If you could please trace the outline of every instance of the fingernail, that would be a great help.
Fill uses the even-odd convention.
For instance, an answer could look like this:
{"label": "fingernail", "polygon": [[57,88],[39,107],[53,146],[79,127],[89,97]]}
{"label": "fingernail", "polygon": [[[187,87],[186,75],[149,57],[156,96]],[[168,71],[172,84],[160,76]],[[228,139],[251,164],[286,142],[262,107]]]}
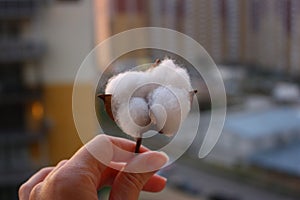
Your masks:
{"label": "fingernail", "polygon": [[163,181],[167,182],[167,178],[162,176],[161,177]]}
{"label": "fingernail", "polygon": [[137,156],[126,166],[124,170],[125,172],[136,173],[144,173],[156,171],[163,167],[168,161],[169,159],[167,155],[165,153],[161,152],[145,152],[147,153],[142,153]]}

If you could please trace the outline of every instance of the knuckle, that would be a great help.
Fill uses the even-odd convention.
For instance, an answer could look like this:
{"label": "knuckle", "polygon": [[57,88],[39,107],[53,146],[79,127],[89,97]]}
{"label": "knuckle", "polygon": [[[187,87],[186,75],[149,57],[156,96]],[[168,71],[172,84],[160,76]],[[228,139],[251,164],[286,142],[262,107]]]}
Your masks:
{"label": "knuckle", "polygon": [[55,173],[48,179],[48,183],[53,183],[55,185],[61,185],[61,184],[63,185],[69,178],[68,174],[62,173]]}
{"label": "knuckle", "polygon": [[41,169],[36,173],[42,173],[42,174],[52,170],[54,168],[52,167],[46,167]]}
{"label": "knuckle", "polygon": [[59,167],[63,166],[68,160],[69,159],[65,159],[63,160],[62,160],[59,162],[58,163],[56,166]]}
{"label": "knuckle", "polygon": [[134,173],[127,173],[124,177],[126,185],[132,189],[136,190],[137,191],[141,191],[144,185],[144,183],[143,179],[140,174]]}
{"label": "knuckle", "polygon": [[38,183],[40,184],[35,185],[30,193],[30,197],[29,199],[31,200],[40,199],[40,192],[42,187],[42,183]]}
{"label": "knuckle", "polygon": [[86,183],[88,178],[87,173],[82,172],[83,170],[75,168],[65,168],[67,169],[63,169],[59,170],[51,176],[48,180],[48,182],[56,188],[62,188],[74,186],[75,187],[83,183]]}
{"label": "knuckle", "polygon": [[27,183],[23,183],[20,187],[18,191],[19,196],[21,196],[27,192],[28,192],[30,188]]}

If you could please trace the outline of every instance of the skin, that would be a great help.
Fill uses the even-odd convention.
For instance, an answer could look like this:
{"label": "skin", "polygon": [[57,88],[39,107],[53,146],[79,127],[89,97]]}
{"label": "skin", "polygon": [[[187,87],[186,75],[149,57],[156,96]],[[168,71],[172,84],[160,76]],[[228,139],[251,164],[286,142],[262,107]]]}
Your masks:
{"label": "skin", "polygon": [[[68,160],[63,160],[54,167],[47,167],[40,170],[21,186],[19,190],[19,200],[60,200],[64,199],[81,200],[83,199],[90,200],[98,199],[97,194],[97,190],[105,186],[111,186],[110,200],[137,200],[141,191],[156,192],[162,191],[166,183],[166,179],[154,173],[165,164],[168,159],[165,154],[148,150],[144,147],[141,147],[140,154],[131,156],[124,156],[121,151],[115,149],[121,149],[132,152],[135,147],[135,143],[129,140],[103,135],[96,137],[78,151]],[[95,153],[101,152],[101,162],[89,153],[92,151]],[[108,145],[109,143],[113,144],[111,149]]]}

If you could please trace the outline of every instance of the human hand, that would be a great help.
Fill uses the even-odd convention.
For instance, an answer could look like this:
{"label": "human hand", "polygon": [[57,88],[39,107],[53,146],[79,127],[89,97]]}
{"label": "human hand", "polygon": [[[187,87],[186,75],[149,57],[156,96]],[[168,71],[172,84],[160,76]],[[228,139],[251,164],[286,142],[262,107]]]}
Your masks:
{"label": "human hand", "polygon": [[[165,187],[166,179],[154,173],[159,169],[168,161],[168,157],[163,153],[151,151],[142,146],[140,150],[141,154],[136,155],[127,153],[135,148],[135,143],[125,139],[103,135],[99,135],[83,147],[77,152],[73,156],[70,160],[61,161],[57,166],[43,168],[22,185],[19,190],[19,196],[20,200],[59,200],[63,199],[82,200],[94,200],[98,199],[96,191],[104,186],[111,186],[110,200],[134,200],[138,199],[139,194],[142,190],[152,192],[159,192]],[[92,155],[97,155],[96,158]]]}

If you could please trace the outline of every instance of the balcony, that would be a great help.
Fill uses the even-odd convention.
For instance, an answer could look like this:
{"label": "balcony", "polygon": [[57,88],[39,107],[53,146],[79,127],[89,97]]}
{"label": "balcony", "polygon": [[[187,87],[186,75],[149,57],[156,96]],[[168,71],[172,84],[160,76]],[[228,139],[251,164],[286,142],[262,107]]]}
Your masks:
{"label": "balcony", "polygon": [[45,47],[42,42],[27,40],[21,40],[17,39],[17,40],[10,39],[6,39],[4,40],[0,40],[0,63],[1,63],[21,62],[26,61],[35,60],[41,57],[45,51]]}
{"label": "balcony", "polygon": [[0,0],[0,20],[13,20],[24,19],[29,18],[35,14],[39,6],[49,0]]}

